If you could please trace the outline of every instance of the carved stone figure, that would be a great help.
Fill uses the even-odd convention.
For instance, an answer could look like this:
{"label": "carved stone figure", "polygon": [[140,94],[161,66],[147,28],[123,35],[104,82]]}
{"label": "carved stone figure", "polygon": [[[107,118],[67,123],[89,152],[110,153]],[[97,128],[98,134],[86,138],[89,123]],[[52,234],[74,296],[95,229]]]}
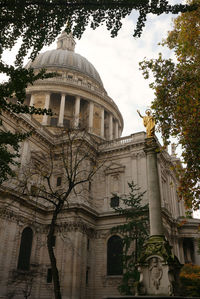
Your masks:
{"label": "carved stone figure", "polygon": [[158,290],[160,285],[160,281],[162,277],[163,271],[161,266],[160,263],[159,259],[157,257],[153,257],[150,261],[149,267],[150,275],[151,282],[152,282],[154,287]]}
{"label": "carved stone figure", "polygon": [[143,123],[146,128],[147,138],[150,138],[154,136],[155,134],[155,120],[151,113],[151,111],[152,110],[148,109],[145,111],[146,115],[147,116],[142,116],[139,110],[137,110],[138,113],[141,118],[143,118]]}

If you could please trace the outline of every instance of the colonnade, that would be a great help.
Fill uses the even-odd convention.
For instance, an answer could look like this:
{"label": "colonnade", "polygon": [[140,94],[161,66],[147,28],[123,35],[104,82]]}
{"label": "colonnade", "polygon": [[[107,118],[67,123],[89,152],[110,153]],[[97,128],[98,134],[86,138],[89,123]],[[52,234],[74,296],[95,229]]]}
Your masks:
{"label": "colonnade", "polygon": [[[105,110],[107,114],[108,131],[107,138],[107,139],[111,140],[116,138],[120,138],[121,132],[119,125],[119,121],[113,117],[112,113],[111,113],[106,110],[101,105],[100,112],[100,118],[101,122],[100,127],[100,136],[105,139],[105,120],[106,122],[105,115]],[[73,126],[75,127],[79,127],[80,121],[80,112],[81,100],[80,96],[75,96],[74,114],[73,119]],[[64,116],[66,99],[67,94],[65,93],[61,93],[61,97],[60,104],[58,120],[57,126],[63,127]],[[94,107],[94,102],[87,100],[89,105],[88,106],[89,111],[88,116],[88,132],[93,133]],[[43,108],[48,109],[50,108],[51,98],[51,93],[46,93],[45,96],[45,100],[44,107],[40,107]],[[42,125],[46,126],[47,124],[48,126],[48,115],[44,115],[42,121]],[[33,106],[35,103],[35,95],[31,94],[30,104],[28,105]]]}

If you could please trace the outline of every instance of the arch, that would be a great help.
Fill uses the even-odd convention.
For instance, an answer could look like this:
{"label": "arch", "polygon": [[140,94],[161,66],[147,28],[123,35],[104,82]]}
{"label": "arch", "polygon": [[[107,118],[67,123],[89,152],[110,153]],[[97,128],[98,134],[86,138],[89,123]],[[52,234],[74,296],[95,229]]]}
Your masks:
{"label": "arch", "polygon": [[123,273],[123,265],[122,261],[123,249],[123,244],[122,240],[119,236],[115,235],[113,235],[108,239],[107,246],[107,275],[122,275]]}
{"label": "arch", "polygon": [[29,270],[30,268],[30,261],[32,245],[33,236],[33,232],[31,228],[30,227],[26,227],[23,231],[21,236],[20,251],[19,250],[18,264],[17,269],[22,270]]}

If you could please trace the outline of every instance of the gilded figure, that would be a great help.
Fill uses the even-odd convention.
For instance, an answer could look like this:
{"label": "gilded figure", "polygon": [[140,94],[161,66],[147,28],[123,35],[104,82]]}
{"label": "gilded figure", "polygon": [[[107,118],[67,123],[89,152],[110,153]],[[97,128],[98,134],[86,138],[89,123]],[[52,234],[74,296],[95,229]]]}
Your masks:
{"label": "gilded figure", "polygon": [[143,120],[143,123],[146,128],[147,138],[150,138],[154,136],[155,134],[155,120],[152,114],[150,109],[145,110],[146,116],[142,116],[139,110],[137,110],[137,111],[139,115]]}

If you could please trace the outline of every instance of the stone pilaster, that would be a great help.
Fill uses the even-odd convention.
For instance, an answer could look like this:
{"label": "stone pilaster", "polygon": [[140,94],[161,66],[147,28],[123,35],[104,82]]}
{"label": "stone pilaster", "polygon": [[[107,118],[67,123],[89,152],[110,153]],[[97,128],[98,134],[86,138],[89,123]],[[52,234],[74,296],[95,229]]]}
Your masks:
{"label": "stone pilaster", "polygon": [[[50,105],[50,93],[47,93],[45,99],[45,104],[44,108],[48,110]],[[43,125],[47,125],[48,117],[49,116],[45,114],[43,117],[42,123]]]}
{"label": "stone pilaster", "polygon": [[63,126],[64,113],[65,107],[65,96],[67,95],[63,94],[61,96],[60,110],[59,115],[58,125],[61,126]]}
{"label": "stone pilaster", "polygon": [[104,108],[102,108],[101,111],[101,137],[104,138]]}
{"label": "stone pilaster", "polygon": [[74,122],[74,126],[76,129],[79,125],[79,121],[80,107],[80,96],[76,96],[75,103],[75,109]]}
{"label": "stone pilaster", "polygon": [[115,138],[118,138],[119,134],[119,127],[118,120],[116,120],[115,123]]}
{"label": "stone pilaster", "polygon": [[94,108],[94,104],[95,103],[91,102],[89,104],[89,132],[92,133],[93,131],[93,116]]}
{"label": "stone pilaster", "polygon": [[113,117],[111,113],[109,116],[109,140],[112,140],[113,138]]}
{"label": "stone pilaster", "polygon": [[31,94],[30,105],[28,106],[33,106],[35,101],[35,99],[34,94]]}

